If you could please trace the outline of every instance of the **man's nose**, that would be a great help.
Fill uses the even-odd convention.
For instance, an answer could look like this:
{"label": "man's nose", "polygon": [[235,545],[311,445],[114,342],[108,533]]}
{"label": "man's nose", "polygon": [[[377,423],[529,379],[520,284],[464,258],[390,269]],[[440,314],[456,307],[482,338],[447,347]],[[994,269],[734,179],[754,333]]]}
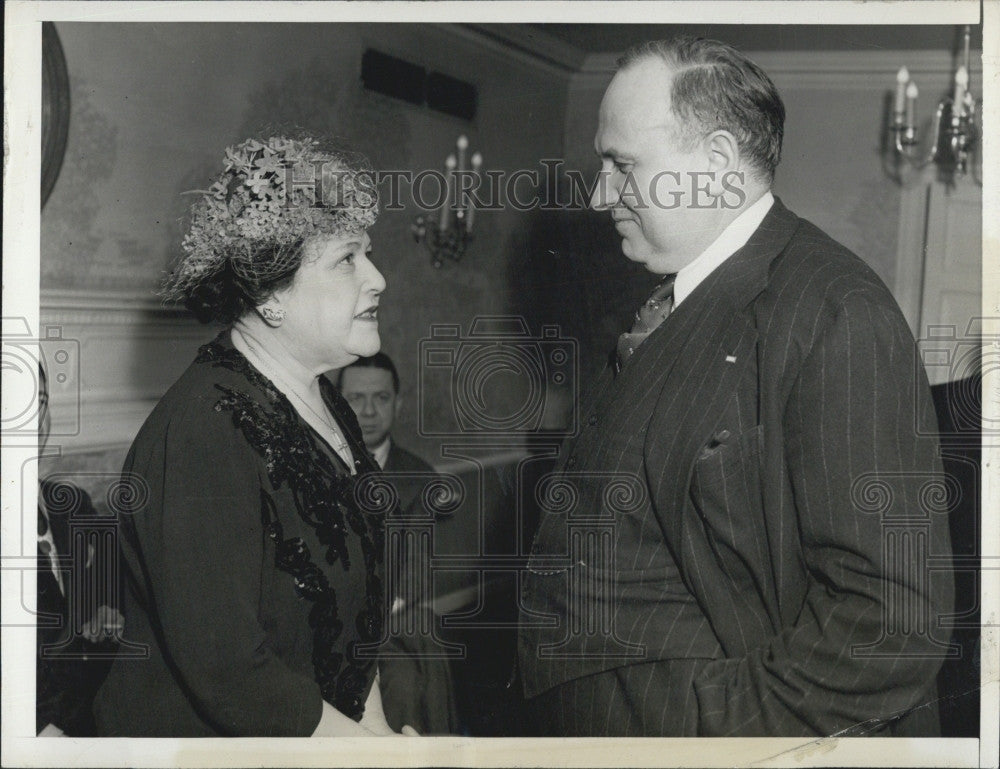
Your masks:
{"label": "man's nose", "polygon": [[369,398],[365,398],[362,402],[361,414],[365,416],[375,416],[376,412],[374,406],[373,400]]}
{"label": "man's nose", "polygon": [[604,211],[610,209],[617,203],[619,195],[617,191],[612,184],[611,175],[607,170],[601,169],[598,173],[590,199],[590,207],[596,211]]}

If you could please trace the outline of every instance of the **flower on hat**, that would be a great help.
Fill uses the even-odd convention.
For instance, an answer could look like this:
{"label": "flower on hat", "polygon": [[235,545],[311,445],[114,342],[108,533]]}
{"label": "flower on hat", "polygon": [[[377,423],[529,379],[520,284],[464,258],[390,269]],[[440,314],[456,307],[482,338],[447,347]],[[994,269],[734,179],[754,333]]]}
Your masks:
{"label": "flower on hat", "polygon": [[[182,300],[197,286],[229,262],[240,277],[256,284],[290,269],[299,257],[302,241],[317,233],[342,234],[359,232],[371,228],[378,214],[377,192],[371,172],[349,161],[345,154],[323,150],[314,138],[295,139],[277,136],[263,141],[251,139],[225,149],[224,170],[192,206],[188,231],[181,243],[184,254],[161,291],[167,300]],[[336,189],[327,189],[331,175]]]}

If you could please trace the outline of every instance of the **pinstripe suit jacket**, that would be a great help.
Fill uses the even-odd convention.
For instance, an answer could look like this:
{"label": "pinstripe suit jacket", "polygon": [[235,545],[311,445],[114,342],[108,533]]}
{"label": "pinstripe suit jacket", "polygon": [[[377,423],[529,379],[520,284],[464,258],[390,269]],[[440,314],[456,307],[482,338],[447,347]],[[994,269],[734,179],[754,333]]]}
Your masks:
{"label": "pinstripe suit jacket", "polygon": [[[953,603],[950,574],[930,571],[922,558],[949,554],[947,520],[931,499],[943,483],[930,393],[909,329],[888,289],[861,260],[777,201],[749,242],[709,276],[642,345],[618,377],[605,370],[582,414],[583,429],[563,447],[559,479],[575,487],[576,503],[545,513],[524,583],[519,653],[526,695],[531,697],[576,679],[651,660],[704,658],[687,691],[648,691],[649,680],[630,680],[635,700],[659,709],[673,701],[695,709],[697,735],[826,735],[875,729],[932,700],[943,645],[931,629]],[[608,491],[615,482],[629,493]]]}

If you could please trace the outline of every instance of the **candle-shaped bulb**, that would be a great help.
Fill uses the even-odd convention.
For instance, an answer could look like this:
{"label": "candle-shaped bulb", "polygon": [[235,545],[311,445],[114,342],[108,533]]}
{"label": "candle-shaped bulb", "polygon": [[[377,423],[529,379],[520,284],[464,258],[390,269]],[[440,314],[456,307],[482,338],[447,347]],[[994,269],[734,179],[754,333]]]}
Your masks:
{"label": "candle-shaped bulb", "polygon": [[906,99],[906,125],[912,128],[915,124],[915,104],[919,93],[917,85],[911,81],[907,86],[905,91]]}
{"label": "candle-shaped bulb", "polygon": [[968,71],[964,66],[960,66],[956,72],[955,79],[955,85],[953,103],[953,116],[961,118],[964,114],[964,105],[969,79]]}
{"label": "candle-shaped bulb", "polygon": [[968,91],[969,87],[969,71],[964,67],[959,67],[955,75],[955,99],[952,107],[952,111],[955,117],[963,117],[965,114],[965,95]]}
{"label": "candle-shaped bulb", "polygon": [[963,65],[968,73],[970,66],[970,45],[971,29],[969,25],[966,25],[963,30]]}
{"label": "candle-shaped bulb", "polygon": [[[467,232],[471,233],[473,225],[475,213],[475,196],[472,196],[469,203],[468,212],[466,222],[466,228]],[[478,174],[482,165],[482,154],[476,151],[471,158],[472,169],[475,174]]]}
{"label": "candle-shaped bulb", "polygon": [[460,135],[456,142],[458,151],[457,164],[457,168],[460,173],[466,171],[466,153],[468,146],[468,138],[464,135]]}
{"label": "candle-shaped bulb", "polygon": [[440,216],[440,230],[445,231],[448,227],[451,207],[452,187],[452,175],[456,167],[456,159],[454,154],[449,154],[445,162],[446,173],[445,174],[445,194],[444,201],[441,207]]}
{"label": "candle-shaped bulb", "polygon": [[459,150],[463,150],[467,149],[468,145],[468,138],[464,135],[460,135],[457,140],[457,146]]}
{"label": "candle-shaped bulb", "polygon": [[906,86],[909,81],[909,74],[906,67],[902,66],[897,73],[894,103],[894,114],[897,116],[902,116],[905,110]]}

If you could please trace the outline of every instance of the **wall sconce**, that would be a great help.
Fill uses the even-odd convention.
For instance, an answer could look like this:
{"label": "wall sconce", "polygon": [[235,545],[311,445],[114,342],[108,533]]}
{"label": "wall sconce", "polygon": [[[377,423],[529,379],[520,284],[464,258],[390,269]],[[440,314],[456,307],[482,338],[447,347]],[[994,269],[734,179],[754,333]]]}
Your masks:
{"label": "wall sconce", "polygon": [[[919,93],[916,83],[910,79],[907,67],[901,67],[897,75],[892,118],[889,126],[896,180],[901,182],[905,166],[920,170],[933,163],[950,184],[970,171],[972,155],[976,147],[979,134],[975,122],[978,102],[968,90],[970,67],[970,27],[965,25],[963,33],[963,58],[955,73],[953,91],[939,102],[931,128],[933,139],[926,150],[921,150],[916,123],[916,101]],[[980,186],[982,180],[975,178],[973,169],[973,178]]]}
{"label": "wall sconce", "polygon": [[[445,197],[437,216],[423,215],[416,217],[411,227],[415,240],[424,244],[430,253],[433,266],[439,268],[445,261],[460,262],[472,237],[475,210],[475,197],[468,194],[478,186],[479,174],[483,158],[478,151],[471,156],[471,171],[467,166],[466,156],[469,144],[467,137],[461,134],[456,142],[457,154],[450,154],[445,160]],[[472,185],[465,183],[466,178],[471,179]]]}

